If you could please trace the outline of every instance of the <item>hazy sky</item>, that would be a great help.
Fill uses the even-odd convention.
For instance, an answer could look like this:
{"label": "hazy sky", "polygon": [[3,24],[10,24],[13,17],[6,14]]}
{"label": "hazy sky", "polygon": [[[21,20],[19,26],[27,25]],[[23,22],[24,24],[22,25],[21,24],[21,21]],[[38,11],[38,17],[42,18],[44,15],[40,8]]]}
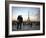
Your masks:
{"label": "hazy sky", "polygon": [[28,7],[12,7],[12,15],[13,13],[12,18],[13,20],[17,20],[18,15],[22,15],[24,21],[26,21],[28,18],[28,13],[29,11],[29,16],[31,21],[40,21],[40,8]]}

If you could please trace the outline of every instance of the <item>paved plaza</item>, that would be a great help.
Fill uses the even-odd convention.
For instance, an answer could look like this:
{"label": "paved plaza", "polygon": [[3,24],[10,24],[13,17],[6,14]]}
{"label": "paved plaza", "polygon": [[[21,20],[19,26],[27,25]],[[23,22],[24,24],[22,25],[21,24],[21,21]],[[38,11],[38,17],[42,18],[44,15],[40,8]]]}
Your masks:
{"label": "paved plaza", "polygon": [[40,25],[22,25],[21,28],[21,30],[20,29],[18,30],[17,29],[17,25],[13,25],[12,27],[12,31],[22,31],[31,30],[40,30]]}

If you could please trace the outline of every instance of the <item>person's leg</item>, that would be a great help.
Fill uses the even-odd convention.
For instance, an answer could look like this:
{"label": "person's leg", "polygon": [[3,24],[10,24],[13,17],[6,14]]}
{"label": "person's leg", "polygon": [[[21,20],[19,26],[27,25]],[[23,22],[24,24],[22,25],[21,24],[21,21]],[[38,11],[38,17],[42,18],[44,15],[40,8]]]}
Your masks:
{"label": "person's leg", "polygon": [[21,22],[20,24],[20,31],[21,29]]}
{"label": "person's leg", "polygon": [[19,23],[17,23],[17,31],[19,28]]}
{"label": "person's leg", "polygon": [[21,23],[21,30],[23,30],[23,23]]}

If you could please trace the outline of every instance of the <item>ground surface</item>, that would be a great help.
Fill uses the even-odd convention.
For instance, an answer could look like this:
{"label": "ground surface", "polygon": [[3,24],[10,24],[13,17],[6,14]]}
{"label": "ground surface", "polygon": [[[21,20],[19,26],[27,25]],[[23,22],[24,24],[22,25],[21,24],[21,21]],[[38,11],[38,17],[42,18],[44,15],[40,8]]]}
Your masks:
{"label": "ground surface", "polygon": [[31,25],[22,25],[21,28],[21,30],[20,29],[18,30],[17,29],[17,25],[13,25],[12,27],[12,31],[20,31],[29,30],[40,30],[40,25],[32,25],[32,28]]}

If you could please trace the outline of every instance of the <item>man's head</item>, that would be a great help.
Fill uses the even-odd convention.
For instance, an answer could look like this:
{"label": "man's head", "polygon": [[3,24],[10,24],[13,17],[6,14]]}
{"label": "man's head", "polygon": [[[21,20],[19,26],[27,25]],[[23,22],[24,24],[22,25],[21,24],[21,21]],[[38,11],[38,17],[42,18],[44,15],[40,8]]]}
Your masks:
{"label": "man's head", "polygon": [[22,15],[18,15],[21,17],[22,17]]}

